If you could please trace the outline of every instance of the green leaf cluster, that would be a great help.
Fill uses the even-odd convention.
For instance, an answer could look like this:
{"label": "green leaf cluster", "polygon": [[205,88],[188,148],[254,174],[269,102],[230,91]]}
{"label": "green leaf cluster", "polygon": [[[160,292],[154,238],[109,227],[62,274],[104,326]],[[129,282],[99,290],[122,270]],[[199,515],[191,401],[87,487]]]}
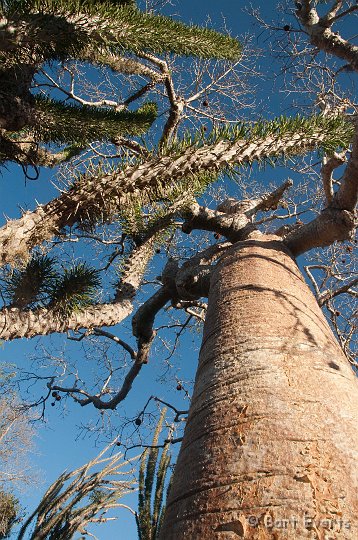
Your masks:
{"label": "green leaf cluster", "polygon": [[99,288],[101,283],[98,271],[85,263],[79,263],[69,269],[65,269],[63,275],[56,280],[52,293],[50,303],[62,316],[69,317],[73,312],[77,312],[82,310],[94,303]]}
{"label": "green leaf cluster", "polygon": [[78,106],[49,99],[41,96],[36,96],[36,108],[38,120],[35,130],[35,136],[46,142],[62,143],[83,145],[96,140],[110,140],[122,135],[140,135],[147,131],[156,118],[157,110],[156,104],[151,102],[145,103],[136,111],[107,109],[89,106]]}
{"label": "green leaf cluster", "polygon": [[60,314],[67,317],[76,311],[80,311],[94,302],[101,283],[98,271],[84,263],[76,264],[60,273],[56,268],[56,259],[40,254],[35,254],[23,269],[15,269],[2,279],[4,283],[2,293],[8,301],[10,306],[22,309],[32,309],[43,306],[50,307],[56,310]]}
{"label": "green leaf cluster", "polygon": [[[55,39],[43,41],[43,51],[48,59],[61,58],[66,54],[76,57],[88,46],[93,50],[128,51],[139,53],[147,51],[159,54],[167,52],[185,56],[194,56],[205,58],[236,60],[241,56],[241,46],[236,39],[208,28],[185,24],[165,16],[142,12],[134,7],[132,2],[121,2],[90,0],[22,0],[3,3],[3,11],[9,17],[21,17],[30,22],[36,35],[46,38],[45,29],[51,30],[50,26],[58,29],[63,33],[57,35]],[[41,42],[37,45],[41,48]]]}

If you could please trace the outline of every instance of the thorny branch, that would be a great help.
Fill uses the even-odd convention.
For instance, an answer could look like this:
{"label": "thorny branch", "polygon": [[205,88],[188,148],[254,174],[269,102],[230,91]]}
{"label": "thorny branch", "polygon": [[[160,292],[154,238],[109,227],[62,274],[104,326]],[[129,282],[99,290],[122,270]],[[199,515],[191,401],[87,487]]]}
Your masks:
{"label": "thorny branch", "polygon": [[24,310],[17,308],[9,308],[5,307],[0,310],[0,339],[13,339],[23,337],[30,337],[41,334],[46,335],[54,332],[58,332],[103,326],[108,326],[117,324],[130,315],[133,309],[132,301],[140,284],[148,263],[153,255],[156,238],[155,232],[149,238],[144,240],[142,244],[133,250],[127,261],[122,273],[121,280],[117,285],[114,297],[112,302],[94,305],[78,312],[73,313],[67,318],[60,317],[56,309],[46,308],[37,308],[33,310]]}

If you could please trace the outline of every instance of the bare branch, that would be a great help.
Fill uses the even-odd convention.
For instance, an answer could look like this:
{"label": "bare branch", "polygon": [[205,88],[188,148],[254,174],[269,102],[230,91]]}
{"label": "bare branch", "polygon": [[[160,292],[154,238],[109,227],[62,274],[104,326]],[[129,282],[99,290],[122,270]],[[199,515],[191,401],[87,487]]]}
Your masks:
{"label": "bare branch", "polygon": [[323,164],[321,170],[323,185],[326,198],[327,205],[330,205],[333,199],[334,194],[333,185],[333,171],[347,161],[345,155],[345,151],[339,154],[335,152],[333,155],[328,157],[326,155],[323,159]]}
{"label": "bare branch", "polygon": [[356,117],[355,122],[355,134],[352,143],[352,147],[350,156],[344,172],[340,187],[335,194],[331,204],[332,208],[338,208],[352,212],[354,211],[358,201],[358,120]]}
{"label": "bare branch", "polygon": [[202,206],[196,203],[192,203],[183,213],[185,220],[182,226],[182,231],[187,234],[189,234],[195,229],[211,231],[215,232],[226,237],[229,241],[234,242],[244,239],[252,230],[252,226],[250,221],[245,214],[240,213],[234,214],[229,214],[210,209]]}
{"label": "bare branch", "polygon": [[[332,31],[330,27],[339,16],[334,15],[340,7],[341,2],[335,3],[335,8],[324,17],[319,17],[318,13],[311,2],[306,0],[302,4],[302,8],[296,10],[296,16],[309,36],[312,45],[325,52],[333,55],[349,63],[354,70],[358,71],[358,47],[341,37],[339,33]],[[356,10],[356,6],[353,10],[349,10],[346,14]]]}
{"label": "bare branch", "polygon": [[318,299],[318,303],[321,307],[322,306],[328,302],[328,301],[337,296],[344,293],[351,293],[355,295],[356,296],[358,296],[358,293],[356,292],[352,289],[358,282],[358,278],[356,278],[347,283],[333,290],[329,290],[319,294]]}
{"label": "bare branch", "polygon": [[107,337],[120,345],[128,352],[133,360],[136,360],[137,356],[137,354],[129,345],[119,338],[113,334],[100,328],[96,327],[93,329],[93,333],[96,335]]}
{"label": "bare branch", "polygon": [[[322,211],[320,215],[312,221],[288,233],[285,238],[285,242],[293,254],[296,256],[316,247],[322,247],[330,245],[336,241],[342,241],[352,239],[356,225],[356,220],[355,209],[358,198],[358,125],[356,120],[356,128],[351,153],[342,178],[341,185],[334,195],[328,207]],[[325,178],[328,183],[325,188],[329,198],[331,193],[330,179]],[[327,167],[323,175],[328,175],[331,165]]]}
{"label": "bare branch", "polygon": [[343,210],[339,210],[332,208],[327,208],[321,212],[319,216],[310,222],[294,229],[285,236],[284,242],[295,257],[317,247],[322,247],[330,245],[336,241],[342,241],[351,239],[356,225],[354,213]]}
{"label": "bare branch", "polygon": [[41,69],[41,73],[50,81],[54,88],[62,92],[69,98],[84,106],[91,107],[96,107],[96,108],[104,106],[113,108],[117,110],[120,110],[124,108],[124,104],[122,104],[116,101],[106,99],[102,99],[98,101],[90,101],[86,100],[75,94],[73,90],[74,86],[71,83],[71,89],[67,90],[62,86],[55,81],[46,71],[42,70]]}

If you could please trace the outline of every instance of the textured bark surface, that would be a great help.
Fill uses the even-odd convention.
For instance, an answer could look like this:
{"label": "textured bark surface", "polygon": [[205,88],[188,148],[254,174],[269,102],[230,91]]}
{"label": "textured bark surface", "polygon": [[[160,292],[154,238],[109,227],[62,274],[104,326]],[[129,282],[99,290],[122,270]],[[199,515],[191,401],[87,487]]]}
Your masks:
{"label": "textured bark surface", "polygon": [[191,408],[168,502],[166,515],[161,534],[161,540],[200,539],[291,539],[295,538],[339,539],[358,538],[357,522],[358,442],[358,382],[336,341],[314,297],[305,283],[297,266],[277,237],[258,237],[235,244],[221,259],[212,276],[209,304]]}
{"label": "textured bark surface", "polygon": [[7,340],[11,340],[25,337],[30,338],[39,335],[47,335],[52,333],[65,332],[70,330],[75,331],[84,328],[92,328],[95,326],[112,326],[119,323],[132,313],[133,307],[131,299],[126,299],[121,301],[93,306],[82,311],[73,313],[70,317],[65,317],[60,313],[50,309],[42,308],[35,310],[23,310],[16,308],[3,308],[0,312],[0,339]]}
{"label": "textured bark surface", "polygon": [[340,2],[334,2],[334,6],[327,15],[320,17],[315,7],[315,3],[305,0],[303,3],[295,3],[300,5],[296,11],[296,15],[310,38],[311,44],[315,46],[320,50],[333,55],[349,63],[354,70],[358,71],[358,46],[342,38],[339,33],[331,29],[332,25],[336,16],[344,3]]}
{"label": "textured bark surface", "polygon": [[353,240],[355,232],[356,218],[355,214],[346,210],[342,210],[333,208],[326,208],[316,218],[291,232],[286,235],[284,241],[285,244],[293,255],[297,256],[317,247],[322,247],[331,245],[336,241]]}

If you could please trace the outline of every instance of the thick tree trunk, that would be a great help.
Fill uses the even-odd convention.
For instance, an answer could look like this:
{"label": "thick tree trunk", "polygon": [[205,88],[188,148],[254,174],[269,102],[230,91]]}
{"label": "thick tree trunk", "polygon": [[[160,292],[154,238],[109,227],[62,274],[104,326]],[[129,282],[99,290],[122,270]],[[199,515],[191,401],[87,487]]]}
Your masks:
{"label": "thick tree trunk", "polygon": [[290,254],[277,237],[259,236],[244,242],[239,242],[228,250],[216,267],[212,277],[208,309],[194,392],[187,425],[174,476],[160,538],[164,540],[261,539],[348,539],[358,538],[357,522],[358,508],[357,490],[358,476],[358,388],[357,379],[336,341],[317,303]]}

